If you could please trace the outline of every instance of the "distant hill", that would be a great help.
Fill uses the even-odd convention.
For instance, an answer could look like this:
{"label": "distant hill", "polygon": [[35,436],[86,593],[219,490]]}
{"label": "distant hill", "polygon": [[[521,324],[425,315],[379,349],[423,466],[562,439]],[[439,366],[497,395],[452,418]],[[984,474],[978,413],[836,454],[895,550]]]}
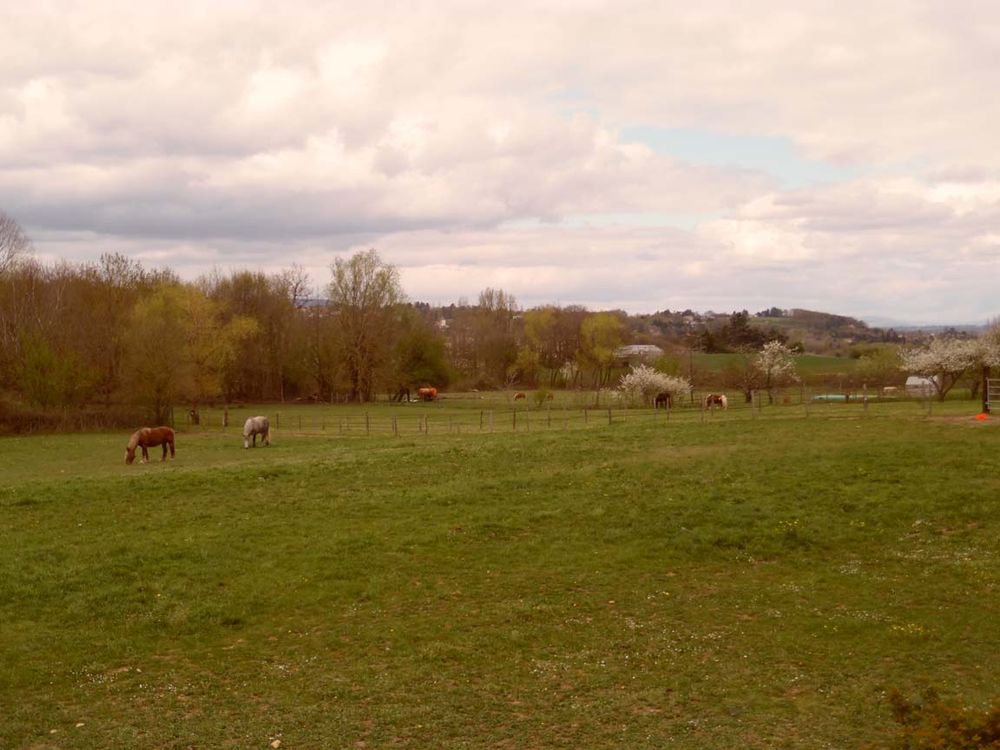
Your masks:
{"label": "distant hill", "polygon": [[752,323],[763,328],[775,329],[785,334],[789,341],[801,343],[805,351],[821,353],[844,353],[846,349],[859,344],[904,343],[905,337],[893,328],[887,329],[869,326],[865,321],[853,317],[799,308],[781,311],[773,309],[754,315]]}
{"label": "distant hill", "polygon": [[752,315],[745,310],[728,313],[681,311],[665,311],[629,317],[629,323],[638,343],[674,344],[710,352],[733,351],[744,345],[755,347],[772,338],[782,340],[802,351],[820,354],[843,356],[856,352],[859,346],[889,343],[904,343],[908,338],[895,329],[874,327],[857,318],[814,310],[771,308]]}

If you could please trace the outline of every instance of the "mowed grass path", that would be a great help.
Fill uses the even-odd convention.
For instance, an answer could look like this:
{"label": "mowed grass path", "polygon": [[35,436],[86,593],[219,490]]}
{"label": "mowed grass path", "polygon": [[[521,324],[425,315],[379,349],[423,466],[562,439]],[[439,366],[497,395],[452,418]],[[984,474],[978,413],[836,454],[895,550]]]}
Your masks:
{"label": "mowed grass path", "polygon": [[363,439],[286,435],[267,450],[243,451],[234,434],[180,434],[175,462],[124,467],[121,434],[0,439],[0,748],[265,748],[277,738],[284,748],[663,748],[850,748],[889,729],[885,690],[932,684],[972,705],[995,699],[999,659],[1000,428],[956,418],[782,419],[671,423],[638,421],[578,431]]}

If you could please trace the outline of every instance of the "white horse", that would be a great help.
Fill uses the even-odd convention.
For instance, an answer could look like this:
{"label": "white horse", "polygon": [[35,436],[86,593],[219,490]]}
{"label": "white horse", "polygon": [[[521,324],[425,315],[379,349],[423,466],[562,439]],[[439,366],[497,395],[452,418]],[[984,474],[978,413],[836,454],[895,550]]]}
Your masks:
{"label": "white horse", "polygon": [[252,439],[252,444],[255,448],[257,435],[262,435],[262,445],[269,446],[270,442],[269,437],[269,419],[265,416],[255,416],[247,419],[243,427],[244,448],[250,448]]}

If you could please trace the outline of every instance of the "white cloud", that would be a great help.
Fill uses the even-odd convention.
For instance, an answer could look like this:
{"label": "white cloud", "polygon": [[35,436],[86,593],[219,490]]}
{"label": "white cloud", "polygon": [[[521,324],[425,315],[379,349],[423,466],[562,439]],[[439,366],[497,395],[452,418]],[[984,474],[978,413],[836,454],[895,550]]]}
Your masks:
{"label": "white cloud", "polygon": [[[321,270],[329,253],[375,244],[403,268],[415,295],[472,295],[488,284],[517,286],[526,299],[576,300],[640,309],[666,305],[675,289],[693,307],[811,303],[850,312],[852,306],[894,318],[893,306],[963,308],[978,318],[997,312],[983,285],[999,252],[995,229],[1000,211],[1000,104],[995,56],[1000,12],[994,4],[914,2],[816,4],[779,0],[761,8],[725,0],[697,3],[607,3],[471,5],[459,2],[418,5],[299,2],[275,11],[273,4],[116,3],[87,0],[10,12],[0,53],[0,207],[23,221],[47,257],[87,258],[116,245],[194,272],[211,264],[277,265],[297,257]],[[819,188],[780,191],[772,175],[699,163],[698,154],[661,154],[617,135],[634,125],[785,138],[805,157],[852,164],[862,176]]]}

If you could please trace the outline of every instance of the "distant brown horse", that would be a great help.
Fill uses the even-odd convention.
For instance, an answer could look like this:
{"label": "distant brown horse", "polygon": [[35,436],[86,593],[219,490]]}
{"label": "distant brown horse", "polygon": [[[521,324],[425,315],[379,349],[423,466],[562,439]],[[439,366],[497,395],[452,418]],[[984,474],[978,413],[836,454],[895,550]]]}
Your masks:
{"label": "distant brown horse", "polygon": [[654,401],[654,409],[663,408],[669,409],[672,408],[672,395],[668,392],[661,392],[656,395]]}
{"label": "distant brown horse", "polygon": [[721,407],[723,410],[727,409],[728,405],[727,397],[723,394],[708,394],[704,400],[704,409],[711,409],[717,406]]}
{"label": "distant brown horse", "polygon": [[513,401],[526,399],[526,394],[523,392],[516,392],[513,398]]}
{"label": "distant brown horse", "polygon": [[169,427],[162,426],[155,428],[144,427],[138,430],[131,436],[126,448],[125,464],[132,464],[135,459],[136,447],[142,447],[142,463],[149,461],[148,447],[162,446],[162,456],[161,461],[166,461],[168,446],[171,458],[175,456],[174,430]]}

